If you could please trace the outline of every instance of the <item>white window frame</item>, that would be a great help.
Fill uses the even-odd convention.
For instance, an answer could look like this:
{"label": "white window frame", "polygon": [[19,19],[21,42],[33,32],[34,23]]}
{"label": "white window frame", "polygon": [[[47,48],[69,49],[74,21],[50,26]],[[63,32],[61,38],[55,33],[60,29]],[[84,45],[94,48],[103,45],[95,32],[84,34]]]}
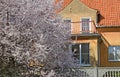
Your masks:
{"label": "white window frame", "polygon": [[89,21],[89,31],[91,31],[91,17],[83,17],[79,20],[81,21],[80,26],[81,29],[80,30],[82,33],[82,19],[89,19],[90,23]]}
{"label": "white window frame", "polygon": [[[79,56],[79,64],[77,61],[77,65],[84,66],[91,66],[91,62],[90,57],[90,49],[89,51],[88,55],[89,53],[89,61],[90,63],[88,64],[82,64],[82,63],[81,50],[81,44],[84,44],[82,43],[78,43],[80,44],[77,43],[79,45],[79,53],[80,51]],[[69,49],[70,53],[74,53],[72,51],[72,45],[75,45],[76,43],[73,43],[69,45]],[[86,43],[89,44],[89,47],[90,47],[90,43]],[[89,49],[89,48],[88,48],[88,49]]]}
{"label": "white window frame", "polygon": [[[116,58],[117,56],[116,56],[119,51],[119,54],[120,54],[120,46],[110,46],[108,47],[108,61],[120,61],[120,58],[119,59]],[[113,53],[113,59],[109,59],[110,52]],[[116,47],[118,47],[119,49],[116,49]],[[111,47],[113,47],[111,48]],[[111,49],[111,50],[110,50]],[[112,50],[113,50],[113,51]]]}
{"label": "white window frame", "polygon": [[[82,56],[81,51],[82,53],[81,48],[82,43],[83,44],[82,42],[79,46],[80,50],[80,65],[83,66],[92,66],[90,64],[92,63],[86,64],[82,64]],[[89,62],[91,62],[90,59],[90,49],[88,55],[89,53]],[[89,43],[85,43],[85,44],[89,44],[90,45]],[[88,47],[88,49],[89,49],[89,48]]]}
{"label": "white window frame", "polygon": [[[73,25],[71,22],[70,27],[71,34],[73,31]],[[70,20],[72,22],[72,19],[70,18],[64,18],[63,21],[66,20]]]}

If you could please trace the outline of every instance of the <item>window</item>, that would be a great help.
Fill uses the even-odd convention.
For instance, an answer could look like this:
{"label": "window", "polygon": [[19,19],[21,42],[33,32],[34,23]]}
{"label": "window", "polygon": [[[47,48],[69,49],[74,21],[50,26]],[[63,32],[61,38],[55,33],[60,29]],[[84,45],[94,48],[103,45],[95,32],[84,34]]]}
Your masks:
{"label": "window", "polygon": [[63,22],[67,23],[71,23],[71,19],[69,18],[63,20],[65,21]]}
{"label": "window", "polygon": [[9,18],[9,23],[13,25],[16,23],[16,20],[14,15],[10,15]]}
{"label": "window", "polygon": [[80,62],[79,63],[80,57],[80,49],[79,51],[80,47],[79,49],[79,44],[74,44],[76,45],[72,45],[72,52],[74,53],[73,56],[76,63],[79,64]]}
{"label": "window", "polygon": [[120,61],[120,46],[109,46],[108,51],[109,55],[108,53],[108,60],[111,61]]}
{"label": "window", "polygon": [[13,24],[11,25],[15,25],[16,21],[16,19],[15,15],[11,15],[9,14],[11,13],[7,12],[6,16],[3,16],[2,21],[6,23],[6,25]]}
{"label": "window", "polygon": [[81,62],[79,62],[83,65],[87,65],[90,64],[90,60],[88,59],[90,59],[89,54],[89,44],[87,43],[82,43],[84,44],[80,44],[80,52]]}
{"label": "window", "polygon": [[81,27],[82,33],[89,33],[90,29],[90,18],[82,18],[81,20],[82,24],[81,22]]}
{"label": "window", "polygon": [[76,63],[81,65],[82,66],[89,66],[90,65],[90,61],[89,48],[89,43],[80,43],[82,44],[78,44],[72,45],[72,52],[75,54],[73,56]]}

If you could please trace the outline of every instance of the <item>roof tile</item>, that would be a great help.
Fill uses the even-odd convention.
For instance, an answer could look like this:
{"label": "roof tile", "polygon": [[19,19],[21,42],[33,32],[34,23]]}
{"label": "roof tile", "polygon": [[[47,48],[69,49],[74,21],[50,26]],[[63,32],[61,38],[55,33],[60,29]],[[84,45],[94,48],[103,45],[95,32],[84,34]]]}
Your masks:
{"label": "roof tile", "polygon": [[[115,26],[120,26],[120,0],[79,0],[81,1],[89,7],[95,9],[99,11],[103,18],[99,23],[99,25]],[[67,6],[72,0],[64,0],[63,3],[62,7],[63,5],[63,8]],[[61,0],[56,0],[59,1]]]}

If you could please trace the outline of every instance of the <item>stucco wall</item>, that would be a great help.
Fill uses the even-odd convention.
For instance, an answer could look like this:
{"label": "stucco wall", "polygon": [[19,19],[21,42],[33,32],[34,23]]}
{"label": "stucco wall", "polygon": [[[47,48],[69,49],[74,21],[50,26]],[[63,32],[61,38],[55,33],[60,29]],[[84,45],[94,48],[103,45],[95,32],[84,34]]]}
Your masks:
{"label": "stucco wall", "polygon": [[[78,0],[73,0],[72,2],[61,11],[59,13],[63,18],[64,19],[68,18],[71,19],[72,22],[80,22],[81,18],[90,18],[92,22],[93,20],[95,23],[97,19],[96,16],[97,11],[88,7]],[[80,23],[72,23],[71,26],[72,30],[71,33],[74,34],[79,34],[80,32]]]}
{"label": "stucco wall", "polygon": [[100,45],[100,66],[103,67],[120,67],[120,62],[118,61],[109,61],[108,58],[108,45],[104,42],[103,41]]}
{"label": "stucco wall", "polygon": [[[71,3],[58,13],[63,17],[63,21],[65,19],[70,19],[72,20],[70,21],[74,23],[71,23],[71,34],[80,34],[81,27],[80,26],[81,22],[80,24],[81,18],[90,18],[90,20],[96,22],[96,18],[97,20],[96,15],[97,11],[88,7],[81,2],[79,1],[81,0],[73,0]],[[98,62],[98,58],[97,47],[97,39],[95,38],[86,38],[88,39],[85,38],[83,39],[73,40],[72,42],[76,41],[74,42],[79,43],[89,43],[90,47],[90,56],[91,66],[96,66]]]}
{"label": "stucco wall", "polygon": [[84,43],[89,43],[89,45],[90,49],[89,47],[90,53],[90,60],[91,66],[94,66],[92,67],[97,66],[98,62],[98,58],[97,45],[98,41],[97,43],[97,38],[93,38],[89,39],[90,38],[83,39],[79,39],[79,37],[77,41],[75,40],[71,41],[77,43],[77,44]]}
{"label": "stucco wall", "polygon": [[[102,42],[100,43],[100,66],[102,66],[102,67],[120,67],[120,61],[110,61],[108,60],[108,53],[109,53],[108,48],[109,46],[120,46],[120,40],[119,39],[120,38],[120,32],[118,32],[116,31],[116,32],[102,32],[102,33],[100,32],[101,33],[101,37],[102,37]],[[112,29],[114,30],[115,28],[114,29],[112,28],[111,31],[112,31]],[[106,29],[106,31],[108,30]],[[109,30],[110,30],[110,29]]]}

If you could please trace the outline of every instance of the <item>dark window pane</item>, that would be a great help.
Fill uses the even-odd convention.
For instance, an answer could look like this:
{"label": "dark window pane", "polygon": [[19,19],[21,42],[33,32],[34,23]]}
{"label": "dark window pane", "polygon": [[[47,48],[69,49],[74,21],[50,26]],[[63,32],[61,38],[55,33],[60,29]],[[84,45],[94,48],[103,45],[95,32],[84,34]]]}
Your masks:
{"label": "dark window pane", "polygon": [[113,61],[120,61],[120,46],[109,46],[108,51],[109,55],[108,53],[109,57],[108,55],[108,60]]}
{"label": "dark window pane", "polygon": [[69,19],[64,20],[65,23],[70,23],[72,21]]}
{"label": "dark window pane", "polygon": [[81,54],[82,59],[81,63],[84,64],[90,64],[89,59],[89,54]]}
{"label": "dark window pane", "polygon": [[85,43],[81,44],[81,64],[90,64],[90,60],[89,49],[89,44],[88,43]]}
{"label": "dark window pane", "polygon": [[84,43],[82,44],[81,45],[81,52],[84,53],[89,53],[89,44]]}
{"label": "dark window pane", "polygon": [[89,49],[89,43],[81,43],[83,44],[78,44],[72,45],[72,52],[75,54],[73,56],[75,61],[77,61],[74,63],[81,63],[82,65],[86,65],[90,64],[90,60]]}
{"label": "dark window pane", "polygon": [[72,45],[72,52],[74,53],[73,57],[74,55],[74,58],[79,60],[79,53],[80,55],[79,50],[79,44],[75,44],[77,45]]}
{"label": "dark window pane", "polygon": [[85,33],[89,31],[89,23],[90,19],[84,18],[86,19],[82,19],[82,28],[83,34],[85,31]]}

